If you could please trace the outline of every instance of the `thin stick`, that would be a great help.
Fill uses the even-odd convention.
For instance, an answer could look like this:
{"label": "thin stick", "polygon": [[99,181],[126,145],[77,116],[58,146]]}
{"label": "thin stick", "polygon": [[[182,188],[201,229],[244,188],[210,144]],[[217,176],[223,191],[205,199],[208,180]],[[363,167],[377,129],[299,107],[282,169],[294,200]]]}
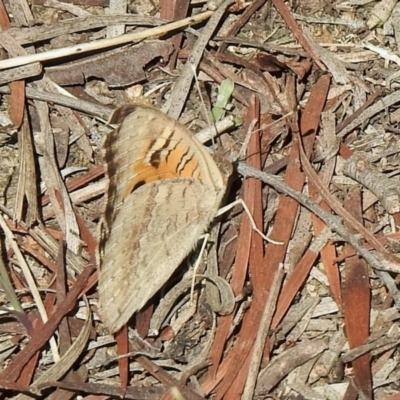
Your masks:
{"label": "thin stick", "polygon": [[[400,293],[392,277],[386,271],[400,273],[400,265],[396,262],[387,262],[382,252],[372,253],[359,243],[359,238],[355,235],[351,234],[344,226],[341,218],[326,211],[306,196],[287,185],[275,176],[258,170],[249,166],[244,163],[238,163],[238,172],[245,177],[254,177],[261,180],[278,191],[291,197],[297,201],[316,215],[334,232],[338,233],[344,241],[354,247],[358,254],[368,262],[384,283],[392,295],[397,307],[400,307]],[[397,257],[390,255],[386,255],[395,257],[397,262]]]}
{"label": "thin stick", "polygon": [[164,25],[139,32],[134,32],[129,34],[123,35],[108,39],[104,39],[87,43],[52,50],[45,52],[12,58],[0,61],[0,70],[30,64],[35,62],[39,62],[61,58],[84,53],[91,51],[108,48],[114,46],[125,44],[131,42],[139,41],[153,36],[157,36],[192,24],[200,22],[212,16],[214,12],[212,11],[208,11],[203,13]]}

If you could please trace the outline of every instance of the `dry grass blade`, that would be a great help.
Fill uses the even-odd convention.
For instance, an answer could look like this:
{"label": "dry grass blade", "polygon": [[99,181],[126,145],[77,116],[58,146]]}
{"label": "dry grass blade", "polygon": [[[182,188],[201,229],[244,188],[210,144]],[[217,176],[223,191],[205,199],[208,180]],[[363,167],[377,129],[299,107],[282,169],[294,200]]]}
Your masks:
{"label": "dry grass blade", "polygon": [[14,209],[14,221],[21,221],[23,218],[23,213],[25,205],[24,203],[25,199],[27,203],[27,211],[26,220],[29,226],[39,220],[39,209],[37,199],[37,187],[35,183],[37,181],[32,134],[30,129],[27,115],[25,114],[21,129],[19,131],[19,142],[21,146],[21,162],[19,170],[19,175],[17,192],[16,197],[16,203]]}
{"label": "dry grass blade", "polygon": [[47,190],[51,199],[52,206],[55,211],[58,222],[65,234],[68,248],[75,253],[78,253],[81,245],[79,237],[79,229],[69,196],[65,188],[63,180],[59,173],[57,160],[55,150],[56,152],[55,140],[51,130],[48,107],[46,103],[36,101],[35,103],[39,118],[42,131],[44,135],[45,153],[43,159],[40,159],[42,171]]}

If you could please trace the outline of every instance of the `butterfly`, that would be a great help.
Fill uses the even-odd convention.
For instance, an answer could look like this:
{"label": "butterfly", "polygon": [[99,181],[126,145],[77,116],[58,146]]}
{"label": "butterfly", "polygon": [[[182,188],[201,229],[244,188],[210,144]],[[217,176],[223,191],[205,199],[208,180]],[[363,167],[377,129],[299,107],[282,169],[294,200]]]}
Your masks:
{"label": "butterfly", "polygon": [[121,107],[115,111],[110,122],[122,124],[107,136],[103,146],[103,151],[109,183],[105,198],[106,206],[100,225],[98,254],[99,270],[99,314],[103,323],[113,334],[127,323],[134,313],[140,311],[168,280],[185,258],[195,247],[199,238],[206,230],[216,215],[225,194],[229,177],[232,171],[231,163],[225,161],[218,165],[209,152],[184,125],[155,109],[148,106],[129,104]]}

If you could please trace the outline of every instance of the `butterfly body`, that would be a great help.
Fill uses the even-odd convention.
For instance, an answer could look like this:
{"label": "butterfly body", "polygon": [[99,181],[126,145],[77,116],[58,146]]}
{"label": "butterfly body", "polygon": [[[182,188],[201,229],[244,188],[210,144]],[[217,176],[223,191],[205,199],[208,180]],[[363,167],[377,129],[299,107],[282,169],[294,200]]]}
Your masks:
{"label": "butterfly body", "polygon": [[128,106],[116,112],[116,117],[122,119],[122,125],[107,137],[104,147],[107,175],[109,179],[109,186],[106,195],[106,210],[100,226],[99,263],[99,313],[103,322],[112,333],[118,331],[135,312],[139,311],[167,281],[184,259],[193,249],[215,216],[225,193],[228,177],[223,175],[210,154],[186,127],[157,110],[141,106]]}

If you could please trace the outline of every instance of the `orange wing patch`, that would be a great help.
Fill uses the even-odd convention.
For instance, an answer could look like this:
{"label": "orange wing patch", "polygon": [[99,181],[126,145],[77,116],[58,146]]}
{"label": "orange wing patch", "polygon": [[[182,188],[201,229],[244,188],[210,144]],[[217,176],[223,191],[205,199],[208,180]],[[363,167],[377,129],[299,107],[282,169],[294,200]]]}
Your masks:
{"label": "orange wing patch", "polygon": [[159,180],[164,180],[173,179],[178,177],[185,178],[189,178],[202,179],[202,175],[198,168],[198,162],[191,152],[190,148],[183,143],[179,142],[174,145],[171,139],[165,139],[165,143],[159,148],[157,148],[157,142],[162,140],[160,139],[150,141],[148,148],[144,150],[142,154],[138,159],[139,161],[134,164],[132,173],[132,177],[129,182],[125,191],[124,198],[125,198],[136,189],[144,184],[150,183]]}

